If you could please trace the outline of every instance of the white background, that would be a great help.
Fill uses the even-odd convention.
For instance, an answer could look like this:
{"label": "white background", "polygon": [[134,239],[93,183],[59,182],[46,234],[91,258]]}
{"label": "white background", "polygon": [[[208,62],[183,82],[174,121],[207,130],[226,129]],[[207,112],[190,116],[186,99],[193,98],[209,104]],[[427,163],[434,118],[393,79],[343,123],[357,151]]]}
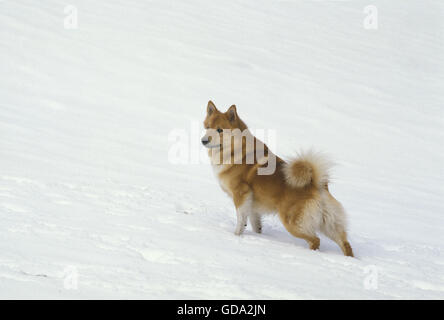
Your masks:
{"label": "white background", "polygon": [[[0,298],[263,298],[267,299],[330,298],[398,299],[403,298],[444,298],[444,150],[444,30],[442,1],[306,1],[109,0],[105,1],[0,0]],[[250,127],[277,130],[276,154],[286,158],[301,148],[313,147],[330,155],[338,163],[330,190],[345,206],[350,222],[350,240],[357,258],[344,257],[336,245],[322,237],[320,251],[309,251],[305,242],[288,234],[275,216],[266,219],[262,236],[252,232],[249,226],[242,237],[234,236],[235,212],[231,201],[220,189],[208,164],[172,165],[168,158],[168,134],[180,128],[190,133],[187,149],[200,150],[199,133],[191,135],[191,124],[204,119],[206,103],[211,98],[221,110],[235,103],[241,116]],[[372,4],[378,9],[378,30],[364,29],[365,7]],[[66,4],[75,5],[78,17],[78,29],[64,29]],[[377,286],[365,287],[376,269]]]}

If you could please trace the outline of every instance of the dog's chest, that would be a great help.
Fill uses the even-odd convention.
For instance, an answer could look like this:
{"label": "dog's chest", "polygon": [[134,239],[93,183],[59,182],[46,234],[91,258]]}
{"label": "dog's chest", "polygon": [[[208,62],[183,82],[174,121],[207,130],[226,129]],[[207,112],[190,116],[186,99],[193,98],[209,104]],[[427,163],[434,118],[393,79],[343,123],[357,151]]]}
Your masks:
{"label": "dog's chest", "polygon": [[222,173],[227,169],[225,165],[212,165],[213,169],[213,171],[223,191],[225,192],[232,197],[232,193],[228,185],[228,181],[221,176],[221,172]]}

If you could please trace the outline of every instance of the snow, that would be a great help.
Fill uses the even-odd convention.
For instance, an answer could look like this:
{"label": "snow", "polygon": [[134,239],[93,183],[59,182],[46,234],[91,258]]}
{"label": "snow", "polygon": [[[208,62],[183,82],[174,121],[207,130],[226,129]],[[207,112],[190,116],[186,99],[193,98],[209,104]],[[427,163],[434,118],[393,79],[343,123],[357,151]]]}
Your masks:
{"label": "snow", "polygon": [[[378,10],[378,30],[367,30],[363,25],[367,1],[301,1],[109,0],[105,1],[0,0],[0,291],[0,298],[74,298],[263,299],[444,299],[444,152],[442,146],[444,139],[444,4],[440,0],[370,1]],[[320,251],[309,251],[305,242],[288,235],[276,216],[265,219],[262,236],[252,232],[249,226],[242,237],[234,236],[235,212],[231,201],[221,190],[208,163],[174,164],[168,156],[173,143],[168,138],[174,130],[183,130],[190,135],[183,145],[196,158],[206,103],[211,98],[221,110],[235,103],[241,116],[250,127],[276,131],[275,153],[284,157],[311,146],[330,155],[337,162],[331,192],[343,203],[349,215],[350,240],[357,258],[344,257],[336,245],[322,237]],[[78,11],[78,29],[65,29],[66,5],[73,5]]]}

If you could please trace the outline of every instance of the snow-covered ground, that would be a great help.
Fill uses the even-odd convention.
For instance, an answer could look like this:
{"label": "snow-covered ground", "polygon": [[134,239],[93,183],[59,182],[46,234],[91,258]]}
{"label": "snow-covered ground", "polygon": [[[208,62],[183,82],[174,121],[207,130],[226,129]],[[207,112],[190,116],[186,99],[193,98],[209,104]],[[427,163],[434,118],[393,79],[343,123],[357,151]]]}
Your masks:
{"label": "snow-covered ground", "polygon": [[[211,1],[205,0],[99,0],[1,0],[0,13],[0,298],[257,298],[261,299],[362,298],[369,299],[444,298],[444,3],[439,0],[356,1],[262,0]],[[301,148],[312,146],[329,154],[337,162],[331,191],[348,209],[351,243],[357,258],[344,257],[336,245],[322,237],[320,251],[309,251],[305,242],[288,234],[275,216],[265,219],[263,235],[254,234],[249,227],[241,238],[234,235],[235,213],[231,201],[220,189],[208,163],[174,165],[171,160],[171,133],[181,129],[189,134],[188,141],[182,141],[193,157],[199,151],[200,127],[209,98],[222,110],[235,102],[241,117],[253,128],[276,130],[276,154],[288,157]],[[375,5],[378,13],[378,30],[364,28],[366,5]],[[78,29],[69,29],[73,10],[77,9]]]}

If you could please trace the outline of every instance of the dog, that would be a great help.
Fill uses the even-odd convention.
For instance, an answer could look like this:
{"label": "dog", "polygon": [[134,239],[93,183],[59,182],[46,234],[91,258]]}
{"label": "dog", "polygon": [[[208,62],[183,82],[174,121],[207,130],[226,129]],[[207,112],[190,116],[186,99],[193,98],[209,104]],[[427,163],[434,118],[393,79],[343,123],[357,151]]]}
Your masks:
{"label": "dog", "polygon": [[[215,174],[222,188],[233,200],[237,216],[237,223],[235,229],[235,235],[241,235],[246,227],[248,218],[254,232],[261,233],[262,229],[261,217],[265,214],[277,212],[281,222],[289,233],[298,238],[304,239],[312,250],[318,250],[321,243],[316,231],[321,232],[338,244],[345,256],[353,256],[352,248],[347,239],[345,211],[340,203],[331,194],[328,188],[330,163],[325,157],[318,153],[311,151],[301,153],[293,160],[286,162],[272,153],[264,143],[252,135],[244,121],[238,115],[236,106],[232,105],[226,112],[220,112],[212,101],[208,101],[206,116],[203,122],[206,133],[200,142],[208,149],[208,154]],[[262,173],[268,168],[273,161],[274,166],[273,171]],[[234,130],[242,135],[233,135]]]}

